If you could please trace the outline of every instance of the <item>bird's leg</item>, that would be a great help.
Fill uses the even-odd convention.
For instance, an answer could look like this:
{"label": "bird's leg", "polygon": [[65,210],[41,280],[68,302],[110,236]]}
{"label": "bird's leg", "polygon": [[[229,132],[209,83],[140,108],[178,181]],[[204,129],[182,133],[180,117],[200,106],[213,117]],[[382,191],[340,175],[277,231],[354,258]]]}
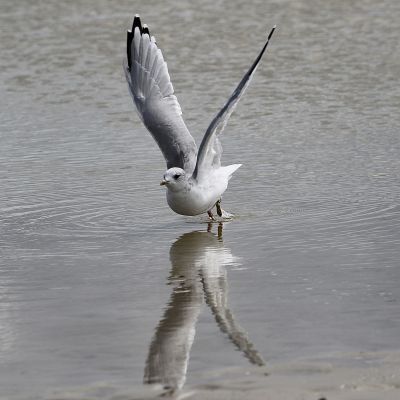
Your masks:
{"label": "bird's leg", "polygon": [[208,210],[207,213],[209,217],[210,220],[215,221],[215,219],[213,215],[211,210]]}
{"label": "bird's leg", "polygon": [[218,216],[226,219],[230,219],[233,218],[234,215],[229,213],[225,211],[221,208],[221,199],[220,199],[216,202],[215,206],[216,206]]}
{"label": "bird's leg", "polygon": [[216,206],[217,213],[219,217],[222,217],[223,213],[223,211],[221,207],[221,199],[220,199],[216,202],[215,206]]}

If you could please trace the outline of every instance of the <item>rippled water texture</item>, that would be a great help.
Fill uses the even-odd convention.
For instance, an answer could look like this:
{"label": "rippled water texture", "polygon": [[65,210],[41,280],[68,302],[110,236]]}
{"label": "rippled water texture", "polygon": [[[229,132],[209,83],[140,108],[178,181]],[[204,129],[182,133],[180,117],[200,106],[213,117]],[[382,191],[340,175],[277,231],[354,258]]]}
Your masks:
{"label": "rippled water texture", "polygon": [[[280,376],[273,366],[284,364],[292,384],[292,361],[308,359],[341,360],[340,374],[330,381],[342,386],[343,371],[371,364],[370,360],[384,359],[393,379],[381,378],[389,394],[399,387],[399,361],[395,365],[389,354],[399,351],[400,323],[400,139],[400,60],[399,35],[400,7],[399,1],[341,0],[163,2],[100,1],[0,1],[0,251],[0,398],[110,398],[126,388],[131,397],[148,389],[143,383],[160,383],[168,392],[202,386],[205,391],[235,386],[236,378],[220,378],[227,371],[251,371],[257,389],[268,384],[266,368],[273,367],[269,379]],[[122,71],[126,33],[134,13],[141,13],[163,50],[187,124],[197,141],[258,52],[274,23],[279,27],[249,89],[223,132],[224,164],[242,162],[223,200],[223,207],[237,216],[232,222],[208,227],[203,217],[186,218],[173,214],[166,204],[164,191],[158,184],[165,168],[161,153],[136,116]],[[302,371],[325,371],[325,366],[306,367]],[[376,382],[365,378],[364,385]]]}

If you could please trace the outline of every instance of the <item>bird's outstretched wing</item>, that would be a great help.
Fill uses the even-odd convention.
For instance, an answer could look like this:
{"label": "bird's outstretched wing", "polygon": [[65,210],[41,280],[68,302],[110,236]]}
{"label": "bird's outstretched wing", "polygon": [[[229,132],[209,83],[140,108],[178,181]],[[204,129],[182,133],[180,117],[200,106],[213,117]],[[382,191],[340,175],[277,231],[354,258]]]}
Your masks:
{"label": "bird's outstretched wing", "polygon": [[266,42],[256,59],[250,68],[246,73],[231,96],[223,107],[214,118],[208,128],[204,136],[199,149],[196,166],[193,173],[193,178],[196,179],[201,171],[205,170],[213,165],[219,165],[222,150],[217,136],[222,132],[230,116],[246,89],[268,45],[270,39],[276,27],[275,25],[269,34]]}
{"label": "bird's outstretched wing", "polygon": [[157,46],[154,37],[150,37],[149,28],[141,23],[140,17],[135,15],[131,31],[127,31],[127,59],[124,64],[125,73],[130,92],[140,117],[146,127],[150,132],[160,148],[166,160],[168,168],[179,167],[192,174],[196,162],[197,148],[194,140],[183,121],[181,108],[174,93],[167,66],[161,51]]}

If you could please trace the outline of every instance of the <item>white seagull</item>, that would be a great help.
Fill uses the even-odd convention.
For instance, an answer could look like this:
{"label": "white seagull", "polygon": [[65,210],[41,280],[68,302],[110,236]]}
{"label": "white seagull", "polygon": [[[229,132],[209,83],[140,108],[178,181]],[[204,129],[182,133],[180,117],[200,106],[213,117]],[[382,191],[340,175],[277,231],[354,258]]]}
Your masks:
{"label": "white seagull", "polygon": [[140,15],[135,15],[131,31],[127,31],[127,59],[124,63],[124,69],[130,92],[140,118],[159,146],[167,163],[167,169],[160,184],[167,188],[166,195],[168,204],[173,211],[179,214],[193,216],[207,212],[210,219],[214,220],[212,210],[215,205],[218,216],[228,218],[232,216],[221,209],[221,197],[227,188],[228,182],[232,175],[242,164],[236,164],[222,167],[220,162],[222,149],[218,136],[223,130],[234,108],[247,87],[265,51],[276,26],[274,26],[269,34],[266,42],[257,57],[236,88],[226,103],[213,119],[206,131],[198,150],[195,142],[183,121],[181,108],[175,95],[166,64],[161,51],[157,46],[154,36],[151,36],[147,25],[141,23]]}

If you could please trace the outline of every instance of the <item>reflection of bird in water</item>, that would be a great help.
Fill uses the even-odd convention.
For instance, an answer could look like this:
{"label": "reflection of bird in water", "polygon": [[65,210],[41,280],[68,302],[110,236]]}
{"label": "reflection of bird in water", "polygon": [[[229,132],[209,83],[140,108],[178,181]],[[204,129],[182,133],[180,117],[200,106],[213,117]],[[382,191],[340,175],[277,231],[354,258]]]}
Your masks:
{"label": "reflection of bird in water", "polygon": [[236,323],[234,316],[227,306],[227,282],[226,265],[232,265],[236,261],[229,249],[224,246],[222,240],[222,224],[218,229],[218,237],[210,232],[210,225],[207,232],[196,231],[184,234],[170,247],[170,259],[172,268],[169,281],[174,287],[164,315],[157,328],[150,347],[145,369],[144,383],[158,383],[171,392],[182,388],[185,382],[190,352],[194,340],[196,323],[204,300],[210,308],[221,331],[226,334],[235,346],[242,351],[251,363],[258,365],[264,365],[264,361],[252,345],[243,329]]}

